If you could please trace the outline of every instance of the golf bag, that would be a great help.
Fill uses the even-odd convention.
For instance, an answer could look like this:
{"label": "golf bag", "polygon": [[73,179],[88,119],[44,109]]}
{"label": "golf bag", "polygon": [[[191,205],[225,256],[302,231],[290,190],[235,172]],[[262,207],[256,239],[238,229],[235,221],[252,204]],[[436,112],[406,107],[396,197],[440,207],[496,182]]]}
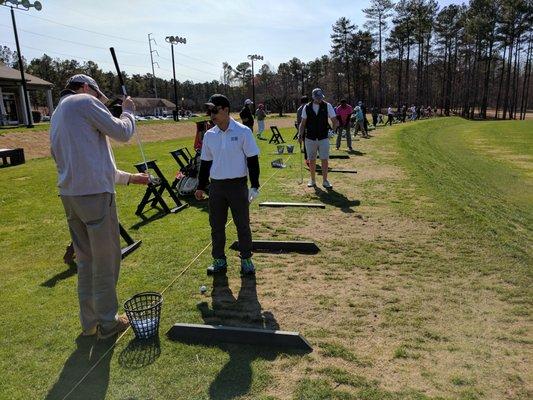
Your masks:
{"label": "golf bag", "polygon": [[191,157],[184,157],[186,164],[181,167],[176,176],[173,186],[179,195],[184,196],[193,195],[198,186],[198,177],[200,165],[200,157],[204,133],[213,126],[212,121],[197,121],[196,126],[197,130],[194,143],[195,156]]}
{"label": "golf bag", "polygon": [[197,151],[194,157],[190,159],[187,165],[180,169],[176,176],[177,183],[176,186],[176,190],[178,194],[182,196],[193,195],[196,190],[198,186],[198,176],[200,165],[200,151]]}

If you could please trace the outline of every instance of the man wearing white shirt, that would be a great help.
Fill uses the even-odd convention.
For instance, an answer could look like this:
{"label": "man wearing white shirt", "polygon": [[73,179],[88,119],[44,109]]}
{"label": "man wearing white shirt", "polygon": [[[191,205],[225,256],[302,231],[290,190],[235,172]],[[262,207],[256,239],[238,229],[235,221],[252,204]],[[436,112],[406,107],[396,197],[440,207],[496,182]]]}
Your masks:
{"label": "man wearing white shirt", "polygon": [[115,183],[147,183],[149,177],[145,174],[131,174],[117,170],[108,137],[124,143],[134,134],[135,122],[133,114],[135,106],[130,97],[124,98],[122,105],[123,111],[119,118],[114,118],[103,103],[106,99],[93,78],[79,73],[70,78],[65,89],[61,93],[61,99],[51,119],[50,133],[51,151],[57,167],[59,192],[64,207],[75,252],[78,269],[78,296],[83,337],[98,334],[100,338],[110,337],[126,329],[130,323],[126,317],[118,315],[118,301],[116,292],[121,258],[120,238],[115,199]]}
{"label": "man wearing white shirt", "polygon": [[[321,160],[322,173],[323,177],[323,187],[330,190],[332,186],[327,179],[328,174],[329,144],[328,132],[330,128],[336,131],[338,124],[335,111],[332,105],[324,101],[324,94],[321,89],[317,88],[312,91],[312,102],[307,104],[302,110],[302,119],[299,128],[299,142],[301,143],[304,137],[305,131],[305,146],[309,163],[310,174],[311,178],[308,183],[308,187],[313,187],[316,185],[315,176],[317,152],[318,152]],[[331,128],[329,124],[328,118],[331,122]]]}
{"label": "man wearing white shirt", "polygon": [[[227,263],[225,253],[225,245],[226,241],[225,230],[229,208],[236,226],[238,238],[241,262],[241,275],[255,275],[255,268],[251,260],[252,238],[249,217],[249,203],[259,194],[259,149],[249,128],[230,117],[230,104],[227,98],[220,94],[214,94],[206,104],[207,112],[215,126],[207,131],[204,136],[202,146],[198,189],[195,193],[195,197],[199,200],[204,199],[206,187],[210,177],[209,196],[209,219],[211,228],[213,264],[206,270],[208,274],[226,273],[227,269]],[[251,188],[247,186],[248,174],[250,178]]]}

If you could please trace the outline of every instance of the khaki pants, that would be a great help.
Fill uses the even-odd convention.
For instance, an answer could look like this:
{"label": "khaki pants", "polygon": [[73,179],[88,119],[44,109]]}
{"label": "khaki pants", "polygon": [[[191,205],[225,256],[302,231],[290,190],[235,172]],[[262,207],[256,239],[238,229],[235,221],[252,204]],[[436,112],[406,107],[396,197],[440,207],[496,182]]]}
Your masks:
{"label": "khaki pants", "polygon": [[70,232],[76,255],[76,261],[78,268],[78,293],[81,325],[84,330],[89,330],[98,324],[107,331],[115,326],[118,308],[118,301],[116,291],[116,287],[118,280],[121,256],[119,225],[116,210],[115,195],[110,193],[101,193],[92,195],[80,196],[61,196]]}

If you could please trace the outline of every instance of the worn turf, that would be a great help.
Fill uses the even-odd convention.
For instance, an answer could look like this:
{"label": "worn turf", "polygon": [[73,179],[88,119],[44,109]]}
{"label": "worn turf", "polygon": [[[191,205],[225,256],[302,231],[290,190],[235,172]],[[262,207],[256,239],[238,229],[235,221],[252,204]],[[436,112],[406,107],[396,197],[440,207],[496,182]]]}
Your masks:
{"label": "worn turf", "polygon": [[[229,289],[222,290],[204,272],[209,259],[209,248],[165,293],[160,341],[139,346],[130,331],[116,344],[78,337],[75,273],[62,264],[62,254],[69,239],[60,202],[56,195],[54,165],[50,159],[35,159],[24,165],[0,170],[0,234],[1,274],[0,399],[63,398],[86,375],[68,399],[233,399],[526,399],[532,396],[530,373],[532,336],[531,329],[531,217],[533,213],[531,122],[473,122],[455,118],[443,118],[378,129],[370,140],[357,140],[351,159],[331,161],[334,166],[359,169],[358,175],[332,174],[333,192],[299,186],[299,155],[285,156],[287,169],[271,169],[274,147],[263,141],[261,201],[320,201],[327,205],[326,210],[268,209],[252,205],[252,225],[256,239],[314,239],[323,251],[316,256],[257,254],[257,287],[243,286],[236,270],[238,259],[230,249]],[[122,301],[142,290],[163,290],[210,241],[205,203],[193,202],[187,210],[142,224],[133,211],[144,189],[130,186],[118,188],[119,217],[134,239],[143,239],[143,246],[124,261],[118,289]],[[301,331],[316,349],[311,355],[233,345],[215,347],[193,346],[170,342],[163,334],[176,321],[194,323],[217,322]],[[146,144],[148,158],[155,158],[169,180],[177,168],[168,151],[190,143],[191,139]],[[116,149],[119,167],[128,170],[140,159],[135,145]],[[229,225],[228,244],[235,240],[235,228]],[[205,297],[197,290],[202,283],[209,287]],[[281,130],[287,140],[294,130]]]}

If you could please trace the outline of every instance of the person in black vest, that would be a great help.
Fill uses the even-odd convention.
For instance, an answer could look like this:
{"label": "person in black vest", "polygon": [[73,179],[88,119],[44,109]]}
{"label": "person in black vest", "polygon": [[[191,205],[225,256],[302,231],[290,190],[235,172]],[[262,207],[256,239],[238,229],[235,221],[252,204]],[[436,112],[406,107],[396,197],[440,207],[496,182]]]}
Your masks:
{"label": "person in black vest", "polygon": [[253,103],[250,99],[246,99],[243,107],[241,110],[239,115],[241,119],[243,125],[247,126],[253,132],[254,121],[254,117],[252,111],[252,107]]}
{"label": "person in black vest", "polygon": [[331,129],[336,130],[338,125],[335,111],[332,105],[324,101],[324,94],[321,89],[317,88],[312,91],[313,101],[307,104],[302,110],[302,119],[299,128],[299,135],[298,139],[301,144],[304,139],[304,131],[305,133],[305,146],[309,162],[309,166],[311,178],[308,183],[308,187],[312,187],[316,186],[315,177],[317,151],[320,154],[323,180],[323,187],[330,190],[332,186],[327,179],[329,154],[329,143],[328,132],[330,128],[328,117],[331,122]]}

